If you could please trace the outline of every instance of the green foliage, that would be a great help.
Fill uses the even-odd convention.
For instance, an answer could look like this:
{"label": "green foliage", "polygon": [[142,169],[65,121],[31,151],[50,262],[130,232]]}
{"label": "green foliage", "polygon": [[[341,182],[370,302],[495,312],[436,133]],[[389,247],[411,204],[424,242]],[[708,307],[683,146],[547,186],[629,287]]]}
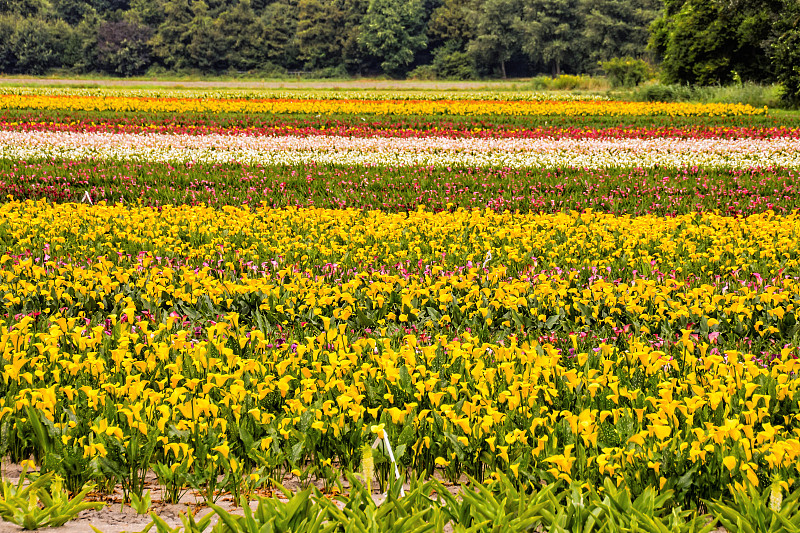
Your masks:
{"label": "green foliage", "polygon": [[72,26],[76,26],[86,18],[96,14],[96,11],[87,2],[79,0],[56,0],[54,3],[54,8],[57,15],[68,24]]}
{"label": "green foliage", "polygon": [[[733,501],[714,501],[706,502],[709,510],[724,528],[730,531],[737,531],[745,533],[761,533],[796,532],[800,531],[800,491],[795,491],[778,503],[777,495],[773,495],[771,491],[780,491],[780,488],[767,489],[760,493],[752,485],[745,489],[738,489],[733,491]],[[769,502],[771,498],[776,498],[773,502]]]}
{"label": "green foliage", "polygon": [[[405,493],[401,495],[402,480],[393,480],[384,496],[375,496],[356,475],[347,474],[350,490],[330,500],[313,487],[293,494],[282,487],[286,500],[259,497],[256,509],[252,511],[247,499],[240,499],[242,514],[234,514],[214,505],[210,506],[219,521],[211,530],[216,533],[256,533],[265,531],[298,532],[317,532],[362,531],[366,532],[403,531],[425,532],[452,529],[455,533],[538,531],[624,532],[637,531],[644,533],[708,533],[715,526],[708,516],[676,507],[670,491],[658,492],[650,487],[634,499],[627,487],[616,487],[608,478],[598,490],[575,483],[566,487],[556,482],[538,490],[499,474],[489,483],[479,483],[473,479],[456,494],[435,479],[412,478]],[[185,533],[199,533],[209,528],[212,513],[197,522],[182,516]],[[156,528],[157,533],[177,533],[180,529],[173,529],[153,514],[153,521],[144,531]]]}
{"label": "green foliage", "polygon": [[456,44],[451,42],[450,44],[439,49],[434,56],[432,64],[418,67],[408,75],[417,79],[457,79],[466,80],[478,78],[477,67],[473,56],[464,51],[458,50]]}
{"label": "green foliage", "polygon": [[99,468],[105,477],[116,479],[121,485],[123,493],[123,502],[130,502],[133,495],[141,499],[144,494],[145,479],[150,467],[151,459],[158,441],[159,432],[151,428],[146,435],[137,432],[123,442],[113,437],[106,438],[104,444],[108,454],[99,458]]}
{"label": "green foliage", "polygon": [[608,84],[604,78],[581,75],[571,75],[563,74],[557,77],[543,76],[538,76],[521,86],[525,89],[536,90],[568,90],[595,91],[608,89]]}
{"label": "green foliage", "polygon": [[660,15],[663,4],[660,0],[579,0],[578,5],[580,16],[582,18],[580,55],[586,63],[584,68],[589,69],[599,62],[621,56],[640,57],[647,55],[647,45],[650,35],[648,25]]}
{"label": "green foliage", "polygon": [[439,79],[459,79],[463,80],[476,79],[478,76],[476,65],[473,57],[467,53],[462,51],[453,51],[451,52],[446,49],[443,49],[436,54],[432,65]]}
{"label": "green foliage", "polygon": [[776,32],[785,15],[785,10],[793,4],[793,0],[754,0],[750,2],[718,2],[714,0],[667,0],[665,14],[652,25],[651,47],[663,59],[662,72],[665,83],[684,83],[706,85],[742,80],[748,81],[772,81],[777,64],[771,60],[771,44],[776,38]]}
{"label": "green foliage", "polygon": [[692,92],[690,87],[686,86],[661,84],[659,83],[652,83],[641,87],[635,94],[635,99],[643,101],[658,102],[671,102],[683,100],[690,100]]}
{"label": "green foliage", "polygon": [[[461,491],[461,503],[451,497],[448,502],[451,510],[456,508],[457,512],[450,511],[451,516],[458,521],[454,531],[529,531],[542,524],[547,524],[548,518],[552,519],[557,503],[556,491],[559,487],[558,483],[549,485],[541,490],[530,493],[520,489],[505,475],[501,475],[499,480],[487,486],[472,480],[472,490]],[[446,500],[450,493],[442,492]]]}
{"label": "green foliage", "polygon": [[146,514],[151,506],[152,502],[151,494],[148,489],[141,497],[135,494],[131,494],[131,506],[137,513],[141,515]]}
{"label": "green foliage", "polygon": [[188,457],[184,457],[182,461],[177,461],[170,465],[159,463],[153,465],[153,469],[157,476],[159,483],[162,487],[162,498],[168,503],[174,504],[179,502],[181,498],[187,491],[186,487],[187,483],[187,473],[189,472]]}
{"label": "green foliage", "polygon": [[[155,527],[155,533],[201,533],[205,531],[209,528],[211,520],[215,515],[211,513],[206,514],[201,520],[195,521],[193,513],[181,513],[180,517],[183,527],[172,527],[152,511],[150,515],[152,520],[141,533],[148,533]],[[224,526],[218,525],[213,531],[217,531]],[[102,533],[102,532],[93,527],[94,533]]]}
{"label": "green foliage", "polygon": [[9,41],[10,48],[4,53],[0,53],[7,56],[5,61],[13,65],[13,71],[22,73],[37,74],[44,74],[53,68],[60,67],[63,63],[63,56],[73,31],[64,21],[49,22],[42,19],[26,18],[17,23],[13,34]]}
{"label": "green foliage", "polygon": [[177,70],[186,69],[189,65],[189,58],[188,47],[192,40],[192,14],[188,0],[175,0],[165,4],[164,11],[164,21],[158,29],[152,41],[153,51],[156,56],[166,68]]}
{"label": "green foliage", "polygon": [[16,64],[16,56],[13,47],[13,37],[16,30],[16,22],[14,17],[9,15],[0,15],[0,72],[10,72],[14,71]]}
{"label": "green foliage", "polygon": [[223,36],[222,42],[225,49],[223,53],[225,60],[224,68],[239,71],[247,71],[258,68],[264,61],[263,52],[259,46],[264,37],[264,31],[263,21],[257,17],[248,0],[241,0],[230,9],[223,11],[215,22]]}
{"label": "green foliage", "polygon": [[0,500],[0,518],[18,525],[27,530],[33,530],[45,527],[59,527],[74,518],[81,512],[88,509],[101,509],[105,504],[101,502],[82,502],[93,486],[88,486],[71,498],[63,487],[61,482],[51,472],[40,476],[33,480],[29,480],[24,469],[17,484],[13,484],[6,481],[1,481],[2,493]]}
{"label": "green foliage", "polygon": [[472,23],[475,14],[470,8],[470,4],[459,0],[446,0],[434,10],[428,22],[427,34],[431,45],[438,47],[440,52],[443,48],[452,51],[463,51],[469,41],[475,37],[475,33]]}
{"label": "green foliage", "polygon": [[780,93],[777,86],[761,85],[750,82],[740,84],[716,86],[665,85],[658,83],[652,83],[641,85],[627,97],[641,101],[659,101],[663,102],[690,101],[706,103],[738,103],[747,104],[757,107],[774,107],[779,103]]}
{"label": "green foliage", "polygon": [[102,71],[122,76],[142,75],[152,63],[150,41],[153,32],[149,27],[135,23],[122,21],[118,22],[105,22],[98,28],[97,51],[96,64]]}
{"label": "green foliage", "polygon": [[607,61],[599,62],[601,67],[609,79],[613,87],[633,87],[638,85],[648,79],[651,74],[651,68],[649,64],[642,60],[629,57],[614,58]]}
{"label": "green foliage", "polygon": [[294,68],[300,65],[298,58],[300,53],[297,47],[296,33],[298,24],[295,8],[288,0],[279,0],[266,6],[261,19],[264,25],[264,32],[260,45],[265,61],[283,68]]}
{"label": "green foliage", "polygon": [[552,75],[557,76],[561,75],[562,66],[570,56],[574,56],[578,52],[579,40],[575,38],[578,31],[579,21],[577,17],[577,0],[529,0],[524,3],[522,20],[519,22],[522,39],[521,49],[533,61],[537,61],[550,66]]}
{"label": "green foliage", "polygon": [[479,61],[494,71],[499,71],[503,78],[507,77],[506,64],[519,49],[521,39],[519,34],[521,6],[519,0],[486,0],[480,4],[476,14],[476,37],[468,44],[468,52]]}
{"label": "green foliage", "polygon": [[347,478],[351,486],[348,494],[336,496],[337,502],[317,497],[316,501],[321,505],[327,516],[327,524],[320,530],[326,532],[350,531],[379,532],[397,532],[412,531],[416,533],[431,531],[442,531],[446,520],[446,516],[437,500],[431,494],[441,494],[447,490],[437,481],[424,482],[420,479],[413,479],[409,492],[404,497],[399,494],[404,480],[391,479],[385,499],[379,505],[361,481],[352,474],[348,474]]}
{"label": "green foliage", "polygon": [[664,81],[671,83],[707,84],[730,81],[732,65],[729,53],[733,47],[730,29],[724,23],[722,7],[712,0],[687,0],[680,11],[670,19],[659,21],[654,36],[658,43],[656,47],[663,51],[663,59],[662,70]]}
{"label": "green foliage", "polygon": [[44,413],[30,407],[26,407],[26,413],[36,441],[40,446],[41,454],[39,458],[43,471],[53,473],[63,480],[67,490],[73,494],[79,492],[91,478],[90,459],[85,456],[82,442],[79,437],[88,433],[88,428],[85,423],[71,425],[65,421],[74,419],[74,414],[64,413],[65,423],[55,425]]}
{"label": "green foliage", "polygon": [[236,516],[215,505],[211,505],[219,520],[230,533],[258,533],[264,531],[296,532],[319,531],[326,514],[320,511],[320,507],[310,497],[314,489],[307,489],[293,494],[283,489],[288,501],[284,502],[280,500],[269,498],[258,498],[258,504],[255,511],[251,510],[249,503],[245,497],[239,501],[243,511],[243,516]]}
{"label": "green foliage", "polygon": [[672,84],[723,84],[740,76],[743,81],[771,81],[777,77],[787,89],[786,102],[796,103],[792,69],[798,47],[790,25],[793,0],[764,0],[721,2],[714,0],[666,0],[663,12],[661,0],[401,0],[197,0],[52,0],[0,0],[0,72],[41,75],[62,68],[75,72],[96,71],[129,77],[148,73],[259,73],[278,77],[292,70],[302,70],[316,77],[339,77],[346,74],[385,74],[400,78],[416,67],[415,77],[446,79],[473,79],[480,75],[525,76],[545,72],[553,75],[598,73],[598,63],[626,57],[664,60],[663,81]]}
{"label": "green foliage", "polygon": [[402,76],[408,67],[414,60],[416,53],[426,45],[427,39],[424,30],[424,10],[421,0],[371,0],[362,25],[360,40],[368,52],[379,60],[382,70],[392,76]]}
{"label": "green foliage", "polygon": [[796,6],[794,12],[790,12],[785,20],[789,22],[774,44],[772,52],[776,78],[783,88],[783,99],[786,104],[795,108],[800,107],[800,6]]}
{"label": "green foliage", "polygon": [[7,14],[19,17],[31,17],[36,16],[46,9],[46,3],[42,0],[0,0],[0,14]]}
{"label": "green foliage", "polygon": [[304,68],[311,70],[334,68],[342,64],[342,55],[344,43],[344,36],[341,32],[341,28],[344,22],[344,13],[336,3],[317,0],[300,0],[298,7],[297,47],[299,53],[298,58],[304,62]]}

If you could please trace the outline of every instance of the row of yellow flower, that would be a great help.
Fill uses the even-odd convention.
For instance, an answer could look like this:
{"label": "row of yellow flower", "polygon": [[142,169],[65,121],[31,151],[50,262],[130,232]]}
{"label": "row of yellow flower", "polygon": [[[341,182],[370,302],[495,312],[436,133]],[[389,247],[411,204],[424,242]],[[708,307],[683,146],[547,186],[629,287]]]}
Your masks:
{"label": "row of yellow flower", "polygon": [[[92,457],[138,436],[158,438],[168,464],[183,457],[169,457],[171,446],[192,458],[197,444],[194,435],[212,436],[214,448],[243,462],[248,454],[237,437],[244,427],[261,449],[280,454],[303,442],[304,459],[316,463],[335,460],[351,465],[354,459],[339,443],[363,443],[371,424],[384,423],[394,439],[402,440],[401,462],[424,471],[426,463],[449,468],[460,462],[560,477],[650,479],[658,486],[700,464],[707,483],[714,484],[779,475],[795,478],[800,454],[799,362],[789,348],[767,368],[743,352],[709,353],[707,343],[678,342],[679,360],[635,337],[625,349],[603,342],[585,352],[578,347],[572,359],[549,343],[485,343],[466,334],[459,340],[439,339],[426,345],[410,334],[399,345],[385,338],[353,338],[340,327],[273,345],[261,330],[244,325],[235,313],[208,327],[207,340],[191,341],[192,332],[176,326],[173,321],[114,321],[107,333],[103,324],[88,327],[83,317],[63,318],[58,312],[41,324],[28,317],[0,329],[3,369],[1,408],[24,433],[26,405],[36,408],[63,433],[62,442]],[[70,431],[77,424],[92,427],[89,436]],[[584,462],[576,464],[578,448]]]}
{"label": "row of yellow flower", "polygon": [[366,327],[398,329],[414,325],[430,335],[445,332],[455,335],[468,328],[495,338],[518,332],[587,331],[616,337],[622,330],[644,335],[664,335],[667,344],[683,331],[696,333],[719,349],[742,347],[736,336],[765,344],[774,355],[780,352],[800,312],[800,282],[789,279],[765,286],[735,286],[730,289],[713,284],[692,285],[674,280],[639,279],[628,283],[615,283],[600,279],[582,284],[575,275],[535,275],[519,279],[509,278],[506,267],[499,267],[484,275],[475,268],[457,276],[408,276],[360,272],[351,279],[334,283],[330,279],[288,269],[276,271],[272,276],[223,281],[210,269],[173,268],[156,266],[149,255],[145,261],[151,268],[117,266],[103,258],[90,267],[39,265],[29,258],[12,265],[8,255],[3,257],[5,268],[0,271],[0,303],[14,315],[69,307],[71,312],[89,317],[99,313],[131,321],[146,308],[129,297],[131,291],[147,291],[147,300],[157,308],[180,312],[205,306],[205,320],[234,309],[258,309],[265,319],[290,330],[317,332],[337,324],[352,332]]}
{"label": "row of yellow flower", "polygon": [[174,88],[153,88],[141,89],[109,86],[89,88],[59,87],[0,87],[0,94],[28,96],[53,96],[106,97],[129,97],[148,98],[221,100],[343,100],[396,101],[411,100],[415,101],[466,100],[495,101],[593,101],[608,100],[608,97],[598,94],[579,93],[566,91],[527,91],[523,90],[505,91],[474,90],[452,91],[420,90],[377,90],[365,89],[343,90],[285,89],[241,89],[219,88],[202,89]]}
{"label": "row of yellow flower", "polygon": [[703,281],[737,272],[738,280],[753,284],[752,272],[765,279],[776,275],[797,276],[800,256],[796,243],[800,228],[800,215],[777,216],[770,212],[739,218],[707,212],[668,217],[653,216],[629,217],[596,212],[547,214],[457,210],[451,213],[434,213],[422,210],[406,213],[367,212],[355,209],[274,209],[225,207],[220,210],[203,206],[163,206],[159,208],[140,208],[121,205],[55,204],[27,201],[0,205],[0,234],[6,254],[32,254],[36,257],[116,257],[145,251],[166,261],[199,266],[205,263],[246,273],[287,268],[314,268],[334,265],[343,271],[350,269],[427,270],[431,274],[482,265],[506,265],[511,275],[532,268],[537,272],[555,269],[591,271],[606,277],[648,276],[654,272],[685,278],[692,275]]}
{"label": "row of yellow flower", "polygon": [[750,105],[597,101],[503,101],[459,100],[378,100],[348,99],[337,100],[323,99],[273,99],[259,100],[127,97],[113,96],[103,97],[0,94],[0,109],[68,110],[74,111],[189,113],[307,114],[312,115],[352,114],[357,115],[459,115],[474,116],[487,115],[520,116],[668,116],[701,117],[750,115],[766,114],[766,108],[755,108]]}
{"label": "row of yellow flower", "polygon": [[[201,460],[205,449],[231,468],[252,462],[256,450],[301,468],[303,464],[355,466],[373,425],[384,424],[397,448],[401,464],[424,472],[438,466],[451,478],[486,467],[539,478],[622,479],[662,487],[694,470],[695,491],[705,495],[729,482],[762,483],[774,475],[795,478],[800,447],[800,377],[796,343],[798,294],[796,238],[800,217],[767,214],[738,219],[709,214],[670,218],[631,218],[592,214],[522,215],[479,212],[385,214],[354,211],[237,209],[63,205],[10,202],[0,208],[0,301],[7,315],[0,318],[0,412],[12,422],[17,440],[30,434],[28,405],[54,425],[64,446],[93,461],[142,439],[158,440],[153,461],[170,465]],[[167,266],[169,259],[189,266]]]}

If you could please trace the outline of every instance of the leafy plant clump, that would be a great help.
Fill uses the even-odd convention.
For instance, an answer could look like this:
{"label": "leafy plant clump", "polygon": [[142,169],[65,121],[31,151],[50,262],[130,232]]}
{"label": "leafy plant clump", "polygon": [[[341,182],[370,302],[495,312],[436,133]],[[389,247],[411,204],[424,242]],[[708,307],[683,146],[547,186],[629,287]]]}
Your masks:
{"label": "leafy plant clump", "polygon": [[0,519],[20,526],[26,530],[34,530],[46,527],[59,527],[71,520],[84,510],[101,508],[106,504],[101,502],[83,502],[84,498],[95,486],[88,486],[71,498],[65,489],[62,480],[56,477],[52,472],[39,476],[32,480],[23,472],[16,484],[3,480],[0,484],[2,491],[0,498]]}

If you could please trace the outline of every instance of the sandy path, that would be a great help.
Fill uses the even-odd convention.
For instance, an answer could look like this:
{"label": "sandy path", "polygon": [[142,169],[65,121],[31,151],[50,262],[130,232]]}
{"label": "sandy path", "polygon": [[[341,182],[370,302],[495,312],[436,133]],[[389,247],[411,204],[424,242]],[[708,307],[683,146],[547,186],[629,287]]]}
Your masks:
{"label": "sandy path", "polygon": [[[60,527],[41,529],[49,533],[94,533],[93,527],[103,533],[132,533],[141,532],[151,521],[149,514],[139,515],[129,506],[121,506],[122,493],[119,485],[112,495],[105,497],[90,494],[86,501],[104,501],[108,504],[100,510],[90,510],[80,513],[77,518]],[[189,490],[177,504],[167,504],[161,501],[161,490],[152,471],[147,477],[145,487],[151,494],[152,504],[149,510],[155,513],[171,527],[183,526],[180,514],[195,512],[196,521],[212,511],[203,502],[203,497]],[[21,471],[21,465],[3,462],[0,468],[0,474],[4,480],[14,483],[18,482]],[[222,495],[215,504],[234,515],[242,515],[241,507],[235,506],[231,495]],[[0,521],[0,533],[21,533],[25,531],[19,526],[6,522]],[[296,478],[290,476],[282,479],[284,487],[295,492],[301,490]],[[386,497],[379,492],[376,482],[373,487],[373,500],[379,504]],[[259,493],[260,497],[272,495],[286,501],[278,490],[271,493]],[[448,491],[455,495],[459,490],[459,486],[447,484]],[[350,484],[346,479],[341,479],[342,485],[346,492]],[[250,508],[255,509],[258,503],[254,496],[250,502]],[[318,489],[323,490],[322,482],[314,482]],[[211,520],[212,527],[219,520],[214,516]],[[452,532],[452,528],[448,526],[444,533]],[[410,486],[406,484],[404,489],[409,490]],[[149,533],[155,533],[155,527]],[[343,504],[337,503],[341,509]]]}

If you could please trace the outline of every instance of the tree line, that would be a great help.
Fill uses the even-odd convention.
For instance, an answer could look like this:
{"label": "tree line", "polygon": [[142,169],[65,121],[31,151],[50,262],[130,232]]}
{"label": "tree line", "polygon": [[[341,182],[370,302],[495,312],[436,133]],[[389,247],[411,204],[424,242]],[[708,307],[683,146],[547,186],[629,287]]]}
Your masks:
{"label": "tree line", "polygon": [[271,75],[310,71],[320,76],[374,75],[465,78],[598,73],[600,62],[623,56],[658,64],[665,82],[709,84],[743,80],[783,82],[800,63],[800,0],[0,0],[0,72],[41,74],[57,68],[75,72],[98,72],[126,76],[169,71],[209,73],[253,72]]}
{"label": "tree line", "polygon": [[59,68],[83,72],[101,72],[123,76],[140,75],[151,69],[216,73],[257,71],[272,75],[301,70],[331,76],[383,74],[402,78],[420,69],[416,74],[465,79],[492,76],[521,76],[542,73],[585,73],[597,71],[599,61],[621,56],[648,57],[649,25],[659,16],[663,0],[0,0],[0,72],[39,74]]}

